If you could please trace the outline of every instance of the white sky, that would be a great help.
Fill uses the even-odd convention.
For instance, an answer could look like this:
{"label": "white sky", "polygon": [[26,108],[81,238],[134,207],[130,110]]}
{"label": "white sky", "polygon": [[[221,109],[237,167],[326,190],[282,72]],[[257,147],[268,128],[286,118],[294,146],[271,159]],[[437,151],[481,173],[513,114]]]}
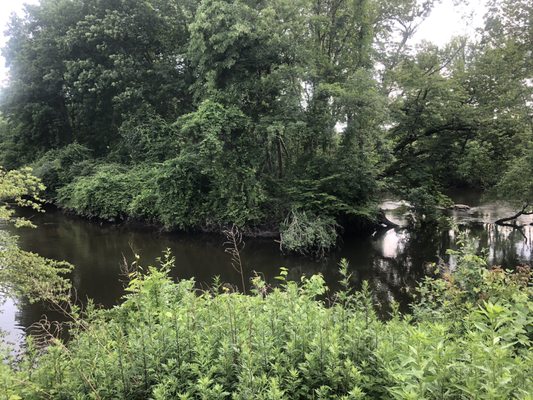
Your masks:
{"label": "white sky", "polygon": [[[462,34],[473,35],[475,28],[481,26],[483,15],[485,11],[485,5],[487,0],[469,0],[467,5],[456,7],[453,4],[453,0],[443,0],[440,4],[435,7],[431,14],[421,25],[414,38],[415,43],[424,40],[428,40],[440,46],[448,42],[451,37],[455,35]],[[23,4],[37,4],[40,0],[0,0],[0,47],[5,46],[6,40],[4,35],[10,16],[13,12],[22,13]],[[0,86],[4,85],[7,78],[7,71],[4,58],[0,56]],[[464,18],[468,13],[470,17]]]}
{"label": "white sky", "polygon": [[420,26],[414,37],[414,41],[418,42],[422,40],[427,40],[432,42],[439,46],[446,44],[453,36],[462,35],[474,36],[475,29],[481,27],[483,22],[483,17],[486,11],[487,0],[468,0],[463,4],[459,6],[454,6],[452,0],[443,0],[432,11],[430,15]]}
{"label": "white sky", "polygon": [[[7,39],[4,35],[8,23],[10,19],[11,14],[14,12],[21,14],[23,8],[23,4],[38,4],[39,0],[0,0],[0,48],[3,48],[5,46]],[[0,54],[0,86],[3,86],[7,77],[7,69],[5,66],[5,62],[4,58]]]}

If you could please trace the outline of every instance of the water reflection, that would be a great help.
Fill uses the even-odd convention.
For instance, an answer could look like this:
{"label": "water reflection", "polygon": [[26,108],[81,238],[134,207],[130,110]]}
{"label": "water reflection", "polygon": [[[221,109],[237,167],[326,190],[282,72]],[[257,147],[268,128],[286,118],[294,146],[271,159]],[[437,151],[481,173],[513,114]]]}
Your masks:
{"label": "water reflection", "polygon": [[[106,308],[116,304],[124,292],[120,276],[120,265],[126,260],[131,262],[136,254],[141,254],[141,263],[152,263],[168,247],[176,258],[175,277],[181,279],[195,277],[200,287],[208,287],[216,274],[224,281],[239,285],[240,278],[231,265],[229,257],[224,251],[223,238],[217,235],[163,234],[150,229],[96,224],[51,210],[44,214],[31,216],[39,228],[18,230],[21,248],[36,252],[46,257],[70,261],[76,266],[71,277],[80,299],[91,298]],[[456,247],[456,232],[448,228],[426,227],[418,230],[393,229],[370,236],[345,238],[342,248],[324,260],[318,262],[302,258],[281,255],[277,244],[271,240],[247,240],[242,256],[247,277],[251,277],[255,271],[260,272],[268,282],[273,284],[281,266],[289,268],[289,279],[298,279],[303,274],[322,273],[331,288],[335,289],[338,279],[337,264],[341,258],[349,259],[354,287],[359,287],[364,279],[369,281],[377,303],[386,307],[393,299],[399,302],[401,309],[407,310],[411,297],[409,293],[428,270],[427,264],[441,260],[454,264],[454,258],[446,253],[446,249]],[[526,227],[520,232],[509,227],[494,226],[491,221],[512,213],[512,209],[505,205],[495,203],[477,206],[467,211],[449,212],[460,230],[475,240],[478,249],[487,248],[489,262],[507,267],[532,262],[532,246],[533,226]],[[0,327],[8,332],[10,340],[17,342],[26,328],[46,314],[52,319],[59,318],[42,304],[26,304],[10,300],[3,305],[4,312],[0,316]],[[402,224],[405,209],[402,204],[391,201],[386,204],[388,218]]]}
{"label": "water reflection", "polygon": [[3,330],[3,340],[7,343],[12,344],[17,349],[24,336],[23,326],[20,325],[20,311],[19,306],[14,299],[7,298],[1,305],[0,322],[0,326]]}

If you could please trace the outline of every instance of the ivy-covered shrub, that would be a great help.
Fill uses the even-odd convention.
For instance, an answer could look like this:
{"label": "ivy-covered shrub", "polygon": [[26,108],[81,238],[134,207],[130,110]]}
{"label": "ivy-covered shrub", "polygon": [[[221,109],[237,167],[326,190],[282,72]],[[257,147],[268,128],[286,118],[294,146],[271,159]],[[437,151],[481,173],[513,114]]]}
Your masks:
{"label": "ivy-covered shrub", "polygon": [[51,150],[47,152],[32,164],[34,174],[41,179],[45,186],[50,197],[54,198],[58,189],[70,183],[76,178],[86,176],[92,173],[96,164],[91,158],[91,151],[86,147],[77,143],[72,143],[62,148]]}
{"label": "ivy-covered shrub", "polygon": [[105,164],[96,168],[94,174],[80,177],[69,184],[60,188],[57,194],[58,203],[64,208],[76,211],[78,214],[90,217],[95,217],[110,220],[116,220],[126,217],[129,213],[130,205],[135,195],[140,192],[140,188],[142,183],[137,174],[129,172],[126,167],[120,165],[110,164]]}
{"label": "ivy-covered shrub", "polygon": [[[261,207],[266,198],[264,189],[258,177],[257,157],[247,148],[254,139],[250,132],[248,119],[235,107],[228,108],[213,101],[204,101],[196,111],[180,118],[176,124],[170,125],[160,118],[149,116],[145,120],[131,119],[123,128],[124,151],[138,162],[132,166],[101,161],[89,174],[80,173],[76,180],[64,176],[66,170],[56,153],[51,154],[39,164],[43,176],[53,174],[46,172],[50,169],[56,174],[49,181],[57,191],[57,201],[59,205],[85,216],[116,220],[132,217],[159,222],[167,228],[192,229],[205,228],[214,229],[233,224],[242,226],[260,221],[263,216]],[[147,160],[143,164],[138,160]]]}
{"label": "ivy-covered shrub", "polygon": [[123,122],[119,128],[119,132],[121,139],[117,151],[127,163],[161,162],[169,158],[173,158],[179,153],[178,138],[178,130],[176,126],[170,123],[154,112],[142,112],[138,111]]}
{"label": "ivy-covered shrub", "polygon": [[158,209],[158,203],[159,199],[157,189],[157,180],[160,174],[160,165],[155,165],[142,164],[129,170],[129,174],[135,175],[136,186],[132,188],[132,197],[128,207],[128,215],[134,218],[151,222],[161,223],[161,220]]}
{"label": "ivy-covered shrub", "polygon": [[[160,168],[156,183],[157,210],[161,223],[170,228],[186,228],[222,226],[226,224],[234,224],[241,226],[259,219],[260,211],[259,204],[264,200],[263,192],[255,177],[255,172],[250,168],[234,165],[228,170],[213,168],[211,164],[196,154],[189,153],[164,163]],[[228,175],[233,175],[234,179],[228,179]]]}

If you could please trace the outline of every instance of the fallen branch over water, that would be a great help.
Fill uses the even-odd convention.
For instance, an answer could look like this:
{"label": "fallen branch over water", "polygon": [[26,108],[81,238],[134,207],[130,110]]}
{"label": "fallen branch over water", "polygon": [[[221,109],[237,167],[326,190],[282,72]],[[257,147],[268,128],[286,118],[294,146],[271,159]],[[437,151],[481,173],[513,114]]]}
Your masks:
{"label": "fallen branch over water", "polygon": [[509,226],[519,228],[527,225],[529,224],[525,224],[521,225],[515,222],[513,223],[507,223],[510,221],[514,221],[520,217],[520,216],[527,215],[533,215],[533,210],[527,210],[530,206],[529,202],[526,202],[521,210],[515,214],[509,217],[501,218],[495,221],[495,224],[502,226]]}

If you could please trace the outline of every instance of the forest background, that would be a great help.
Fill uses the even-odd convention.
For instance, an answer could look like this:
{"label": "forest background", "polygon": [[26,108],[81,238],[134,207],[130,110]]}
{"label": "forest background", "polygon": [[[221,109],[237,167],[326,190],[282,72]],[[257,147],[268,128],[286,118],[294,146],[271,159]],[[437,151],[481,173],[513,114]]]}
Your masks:
{"label": "forest background", "polygon": [[135,218],[171,229],[218,231],[235,224],[249,234],[280,233],[282,247],[289,251],[320,254],[335,246],[340,232],[373,230],[381,221],[377,204],[385,191],[410,201],[421,221],[432,219],[436,209],[450,204],[444,192],[452,186],[480,188],[518,201],[518,209],[530,212],[532,156],[532,5],[527,1],[488,1],[483,27],[474,38],[456,37],[441,48],[425,41],[413,48],[409,43],[422,21],[428,16],[437,1],[392,0],[204,1],[43,0],[39,5],[28,5],[24,17],[13,17],[7,32],[9,39],[3,53],[11,74],[1,97],[0,162],[7,170],[29,164],[47,188],[47,198],[61,207],[88,217],[117,221]]}

